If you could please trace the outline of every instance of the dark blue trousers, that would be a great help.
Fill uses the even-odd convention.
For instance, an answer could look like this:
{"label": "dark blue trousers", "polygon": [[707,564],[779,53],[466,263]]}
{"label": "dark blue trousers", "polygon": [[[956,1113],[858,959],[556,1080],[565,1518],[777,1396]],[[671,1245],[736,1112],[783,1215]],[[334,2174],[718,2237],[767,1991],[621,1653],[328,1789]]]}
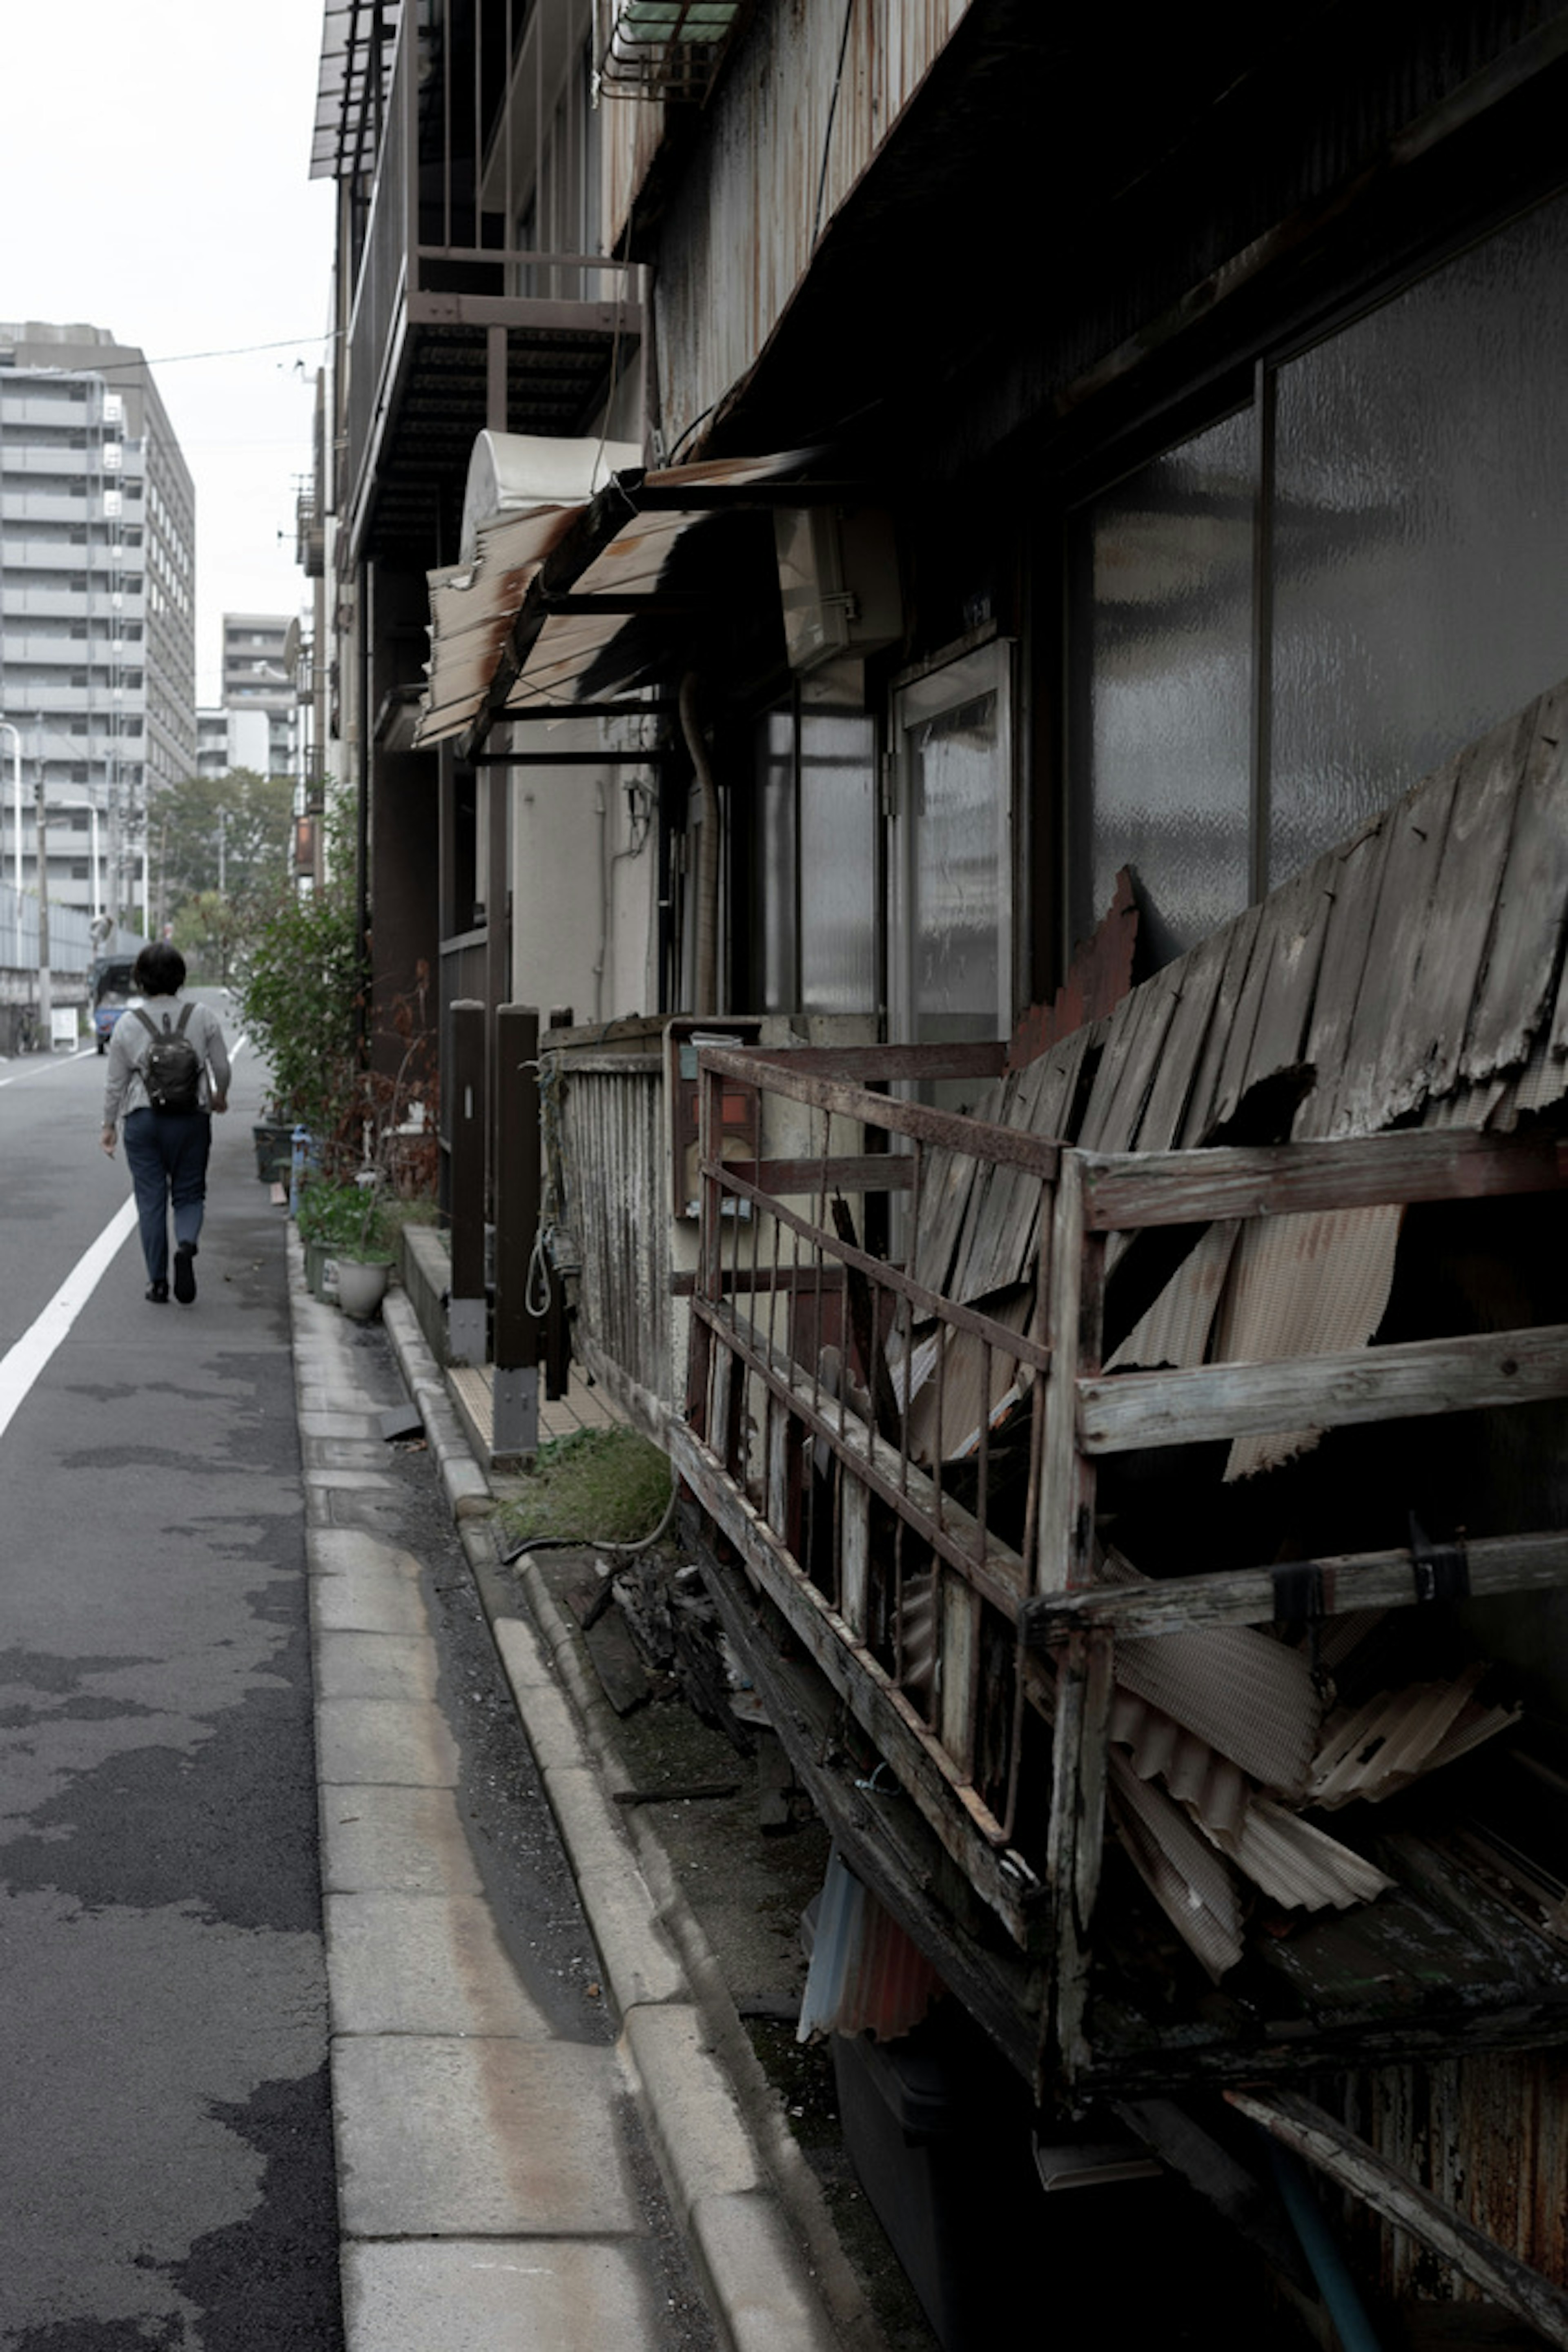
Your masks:
{"label": "dark blue trousers", "polygon": [[123,1139],[138,1213],[141,1241],[150,1283],[165,1282],[169,1272],[168,1216],[172,1206],[175,1244],[197,1242],[202,1229],[211,1137],[211,1116],[205,1111],[165,1115],[142,1107],[130,1113],[123,1121]]}

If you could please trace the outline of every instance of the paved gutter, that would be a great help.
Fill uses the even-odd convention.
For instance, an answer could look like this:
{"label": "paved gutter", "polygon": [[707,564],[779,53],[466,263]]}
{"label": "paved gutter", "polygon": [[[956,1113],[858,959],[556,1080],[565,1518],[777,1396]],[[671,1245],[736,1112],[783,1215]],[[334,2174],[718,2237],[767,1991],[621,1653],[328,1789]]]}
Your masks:
{"label": "paved gutter", "polygon": [[[605,1771],[614,1754],[603,1697],[586,1683],[557,1606],[531,1560],[521,1563],[532,1623],[518,1614],[511,1583],[499,1573],[489,1519],[496,1499],[405,1294],[395,1289],[384,1306],[384,1329],[423,1428],[576,1882],[620,2030],[615,2054],[631,2084],[675,2214],[722,2338],[736,2352],[873,2352],[880,2339],[833,2230],[818,2185],[784,2121],[706,1941],[652,1832],[609,1801]],[[303,1423],[311,1312],[335,1320],[304,1293],[296,1266],[293,1288]],[[363,2224],[355,2181],[371,2168],[351,2113],[339,2119],[351,2161],[344,2215]],[[352,2053],[339,2070],[345,2098],[359,2093],[368,2061]],[[395,1613],[406,1604],[395,1574],[384,1589]],[[350,2352],[369,2352],[397,2338],[367,2335]],[[458,2273],[431,2273],[431,2288],[454,2290]],[[341,1576],[357,1564],[333,1560],[329,1547],[320,1561]],[[610,2098],[609,2084],[584,2085],[590,2101]],[[440,2247],[406,2261],[439,2265]],[[352,2285],[359,2256],[350,2248],[345,2265]]]}

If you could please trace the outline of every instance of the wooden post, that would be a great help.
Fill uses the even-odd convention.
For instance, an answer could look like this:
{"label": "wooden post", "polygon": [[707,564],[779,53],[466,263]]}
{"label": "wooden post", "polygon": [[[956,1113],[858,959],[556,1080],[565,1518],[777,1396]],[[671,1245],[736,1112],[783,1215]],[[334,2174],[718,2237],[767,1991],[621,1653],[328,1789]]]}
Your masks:
{"label": "wooden post", "polygon": [[478,1000],[461,999],[451,1006],[451,1075],[447,1112],[451,1162],[451,1282],[448,1309],[448,1346],[453,1362],[473,1365],[486,1362],[488,1336],[485,1270],[485,1212],[487,1117],[485,1048],[486,1007]]}
{"label": "wooden post", "polygon": [[[713,1369],[714,1336],[700,1316],[692,1315],[686,1418],[700,1436],[704,1436],[729,1468],[731,1463],[726,1450],[727,1399],[723,1414],[710,1421],[710,1378]],[[719,1212],[721,1195],[706,1179],[700,1178],[700,1241],[696,1296],[717,1307],[722,1295],[721,1226]],[[718,1158],[721,1139],[722,1077],[702,1071],[700,1085],[700,1164]],[[720,1347],[721,1369],[727,1379],[731,1365],[729,1349]]]}
{"label": "wooden post", "polygon": [[492,1452],[498,1458],[533,1454],[539,1443],[538,1319],[530,1304],[530,1277],[540,1234],[542,1199],[540,1102],[538,1070],[540,1024],[537,1009],[504,1004],[496,1016],[495,1295]]}
{"label": "wooden post", "polygon": [[[1078,1153],[1062,1152],[1048,1243],[1047,1311],[1051,1360],[1046,1378],[1036,1575],[1038,1592],[1062,1591],[1088,1585],[1091,1566],[1096,1472],[1079,1444],[1079,1383],[1100,1370],[1104,1234],[1085,1230],[1082,1170]],[[1070,1641],[1056,1652],[1056,1715],[1047,1863],[1057,1951],[1051,2010],[1058,2056],[1069,2084],[1087,2058],[1086,2023],[1090,1928],[1100,1866],[1112,1664],[1112,1643]]]}
{"label": "wooden post", "polygon": [[[571,1358],[570,1329],[563,1286],[559,1278],[551,1278],[543,1341],[546,1397],[552,1402],[563,1399],[569,1391]],[[548,1021],[549,1030],[571,1030],[575,1017],[572,1006],[551,1007]]]}

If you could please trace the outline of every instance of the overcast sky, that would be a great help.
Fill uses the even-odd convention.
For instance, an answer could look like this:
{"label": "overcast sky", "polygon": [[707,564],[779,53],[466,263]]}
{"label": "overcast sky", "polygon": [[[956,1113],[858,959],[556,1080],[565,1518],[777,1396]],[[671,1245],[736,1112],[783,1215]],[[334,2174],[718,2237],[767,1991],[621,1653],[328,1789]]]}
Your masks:
{"label": "overcast sky", "polygon": [[237,609],[294,614],[307,585],[293,562],[295,488],[310,469],[314,374],[325,355],[333,199],[331,183],[308,180],[322,10],[320,0],[269,0],[262,8],[204,0],[4,0],[4,117],[0,126],[0,320],[90,323],[144,351],[197,488],[197,695],[204,706],[218,701],[221,614]]}

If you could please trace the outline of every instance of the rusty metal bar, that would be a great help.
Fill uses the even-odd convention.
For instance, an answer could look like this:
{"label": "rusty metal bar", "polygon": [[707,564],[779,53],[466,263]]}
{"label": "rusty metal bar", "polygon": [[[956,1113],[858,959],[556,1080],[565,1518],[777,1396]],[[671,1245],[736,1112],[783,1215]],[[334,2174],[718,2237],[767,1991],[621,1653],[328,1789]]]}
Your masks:
{"label": "rusty metal bar", "polygon": [[813,1436],[823,1438],[860,1480],[970,1583],[1013,1624],[1016,1624],[1026,1598],[1026,1562],[997,1539],[982,1559],[964,1549],[952,1530],[973,1528],[973,1517],[955,1504],[949,1504],[950,1528],[937,1529],[930,1514],[930,1479],[911,1465],[907,1493],[898,1484],[899,1455],[865,1423],[846,1414],[843,1434],[826,1413],[813,1409],[798,1365],[749,1342],[733,1310],[699,1297],[693,1300],[693,1315],[709,1326],[721,1346],[787,1402]]}
{"label": "rusty metal bar", "polygon": [[826,1232],[825,1228],[799,1215],[735,1174],[735,1164],[702,1162],[700,1172],[718,1185],[767,1209],[767,1213],[810,1241],[828,1243],[838,1260],[885,1284],[910,1305],[954,1328],[971,1332],[1037,1370],[1048,1368],[1050,1349],[917,1283],[900,1269]]}

